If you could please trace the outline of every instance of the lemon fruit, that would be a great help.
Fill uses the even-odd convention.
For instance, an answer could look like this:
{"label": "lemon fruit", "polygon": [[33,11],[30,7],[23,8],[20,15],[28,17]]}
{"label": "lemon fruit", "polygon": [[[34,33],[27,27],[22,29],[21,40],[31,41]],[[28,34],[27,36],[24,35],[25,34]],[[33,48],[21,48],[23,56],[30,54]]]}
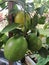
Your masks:
{"label": "lemon fruit", "polygon": [[15,38],[16,37],[11,37],[7,42],[5,46],[4,51],[5,58],[11,61],[16,61],[21,60],[24,56],[27,50],[27,43],[26,39],[22,36],[21,37]]}
{"label": "lemon fruit", "polygon": [[28,13],[26,13],[23,11],[19,11],[15,17],[15,23],[23,24],[24,26],[25,21],[30,21],[30,17]]}
{"label": "lemon fruit", "polygon": [[42,46],[42,42],[40,38],[35,35],[37,34],[32,33],[27,37],[29,37],[28,40],[28,48],[33,52],[34,51],[38,51]]}

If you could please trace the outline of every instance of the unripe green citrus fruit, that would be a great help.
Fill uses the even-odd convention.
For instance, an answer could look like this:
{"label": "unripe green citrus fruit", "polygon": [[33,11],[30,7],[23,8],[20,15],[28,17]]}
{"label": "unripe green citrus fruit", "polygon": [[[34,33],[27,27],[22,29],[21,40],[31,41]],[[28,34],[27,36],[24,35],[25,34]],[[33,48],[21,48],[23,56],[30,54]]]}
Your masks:
{"label": "unripe green citrus fruit", "polygon": [[29,36],[28,42],[28,46],[31,51],[38,51],[42,46],[42,42],[39,37],[38,38],[35,34],[31,33]]}
{"label": "unripe green citrus fruit", "polygon": [[27,50],[27,43],[26,39],[22,36],[18,38],[12,37],[8,40],[5,46],[4,50],[4,54],[7,59],[11,61],[16,61],[21,60],[24,56]]}

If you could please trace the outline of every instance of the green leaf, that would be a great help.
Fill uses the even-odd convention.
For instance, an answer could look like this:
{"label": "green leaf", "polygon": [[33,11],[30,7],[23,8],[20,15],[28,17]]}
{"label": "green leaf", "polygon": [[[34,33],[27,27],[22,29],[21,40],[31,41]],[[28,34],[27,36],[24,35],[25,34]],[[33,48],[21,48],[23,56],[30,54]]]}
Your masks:
{"label": "green leaf", "polygon": [[9,38],[8,36],[4,34],[0,39],[0,42],[6,43]]}
{"label": "green leaf", "polygon": [[38,3],[41,3],[41,0],[38,0]]}
{"label": "green leaf", "polygon": [[7,35],[3,34],[0,33],[0,49],[4,43],[5,45],[6,43],[9,38]]}
{"label": "green leaf", "polygon": [[49,51],[45,48],[43,47],[38,51],[41,56],[45,58],[47,57],[48,54],[49,56]]}
{"label": "green leaf", "polygon": [[18,35],[23,35],[23,31],[22,31],[19,29],[15,29],[11,31],[13,34],[13,35],[20,34]]}
{"label": "green leaf", "polygon": [[24,4],[26,0],[19,0],[22,1]]}
{"label": "green leaf", "polygon": [[48,54],[47,58],[44,58],[40,56],[39,55],[37,65],[45,65],[48,61],[49,63],[49,56]]}
{"label": "green leaf", "polygon": [[2,9],[6,8],[6,4],[5,4],[4,0],[0,0],[0,6]]}
{"label": "green leaf", "polygon": [[45,9],[45,6],[43,4],[42,6],[36,9],[37,13],[41,15],[42,15]]}
{"label": "green leaf", "polygon": [[44,35],[45,36],[49,37],[49,29],[38,29],[40,34]]}
{"label": "green leaf", "polygon": [[13,23],[8,25],[0,32],[2,33],[9,32],[17,28],[19,24]]}
{"label": "green leaf", "polygon": [[1,6],[0,4],[0,7],[4,9],[6,7],[4,2]]}
{"label": "green leaf", "polygon": [[41,16],[38,20],[39,25],[40,24],[44,24],[45,22],[46,17],[45,16]]}
{"label": "green leaf", "polygon": [[26,11],[29,12],[33,12],[34,10],[34,3],[27,3],[25,7]]}
{"label": "green leaf", "polygon": [[47,23],[44,25],[44,29],[49,29],[49,23]]}
{"label": "green leaf", "polygon": [[0,0],[0,3],[4,2],[2,1],[4,0]]}
{"label": "green leaf", "polygon": [[49,8],[49,0],[47,1],[45,6],[48,8]]}
{"label": "green leaf", "polygon": [[31,28],[35,28],[36,24],[37,26],[38,20],[38,14],[35,14],[31,21]]}
{"label": "green leaf", "polygon": [[34,0],[34,3],[41,3],[41,0]]}
{"label": "green leaf", "polygon": [[30,29],[30,21],[26,21],[25,24],[25,31],[31,30]]}
{"label": "green leaf", "polygon": [[49,46],[49,37],[46,38],[46,42]]}

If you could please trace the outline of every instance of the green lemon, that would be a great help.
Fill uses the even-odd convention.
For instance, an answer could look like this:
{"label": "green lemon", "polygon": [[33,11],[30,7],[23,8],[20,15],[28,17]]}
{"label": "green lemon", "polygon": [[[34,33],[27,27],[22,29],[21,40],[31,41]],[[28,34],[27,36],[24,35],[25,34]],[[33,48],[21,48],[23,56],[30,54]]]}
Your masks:
{"label": "green lemon", "polygon": [[21,60],[24,56],[27,50],[27,43],[26,39],[22,36],[21,37],[15,38],[16,37],[11,37],[7,42],[4,49],[4,54],[6,58],[7,59],[11,61],[16,61]]}
{"label": "green lemon", "polygon": [[29,38],[28,41],[28,48],[33,52],[34,51],[38,51],[42,46],[42,42],[39,37],[36,36],[36,34],[32,33],[27,37]]}

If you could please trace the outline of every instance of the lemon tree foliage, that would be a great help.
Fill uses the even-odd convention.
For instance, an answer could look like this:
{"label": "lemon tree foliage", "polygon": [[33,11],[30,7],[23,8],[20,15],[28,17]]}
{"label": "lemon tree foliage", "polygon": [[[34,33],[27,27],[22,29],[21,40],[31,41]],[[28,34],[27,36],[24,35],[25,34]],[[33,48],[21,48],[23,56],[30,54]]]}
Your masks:
{"label": "lemon tree foliage", "polygon": [[[5,44],[4,47],[4,54],[7,59],[11,61],[17,61],[22,59],[25,55],[27,51],[28,50],[29,50],[33,53],[37,54],[37,52],[40,56],[39,55],[37,65],[43,65],[48,64],[49,60],[49,28],[48,30],[49,22],[47,26],[47,24],[45,24],[46,17],[42,15],[44,14],[42,13],[46,13],[48,11],[49,5],[49,0],[34,0],[30,3],[31,2],[26,2],[26,0],[17,0],[17,2],[12,0],[11,1],[9,0],[3,0],[5,1],[1,0],[0,1],[0,7],[2,8],[1,11],[7,7],[8,10],[8,2],[12,2],[10,1],[14,2],[13,8],[9,11],[9,14],[12,15],[13,19],[13,23],[7,25],[0,33],[0,46],[1,48],[3,44]],[[40,24],[44,25],[44,28],[43,29],[39,29],[38,30],[37,25]],[[9,38],[9,34],[7,37],[5,34],[5,33],[9,32],[7,33],[12,32],[12,37]],[[42,43],[42,38],[45,37],[46,37],[46,43]],[[9,23],[9,19],[7,15],[7,19]],[[35,13],[32,17],[32,15],[35,11]]]}
{"label": "lemon tree foliage", "polygon": [[4,43],[5,45],[6,43],[9,38],[6,34],[2,33],[4,34],[0,33],[0,49]]}
{"label": "lemon tree foliage", "polygon": [[0,6],[3,10],[4,9],[7,7],[4,1],[2,0],[0,0]]}
{"label": "lemon tree foliage", "polygon": [[9,24],[0,32],[2,33],[9,32],[15,29],[16,29],[16,27],[20,24],[11,23],[13,24]]}
{"label": "lemon tree foliage", "polygon": [[40,34],[45,35],[43,36],[49,37],[49,29],[39,29]]}
{"label": "lemon tree foliage", "polygon": [[48,54],[47,58],[44,58],[40,56],[38,57],[38,61],[37,65],[49,65],[49,56]]}

